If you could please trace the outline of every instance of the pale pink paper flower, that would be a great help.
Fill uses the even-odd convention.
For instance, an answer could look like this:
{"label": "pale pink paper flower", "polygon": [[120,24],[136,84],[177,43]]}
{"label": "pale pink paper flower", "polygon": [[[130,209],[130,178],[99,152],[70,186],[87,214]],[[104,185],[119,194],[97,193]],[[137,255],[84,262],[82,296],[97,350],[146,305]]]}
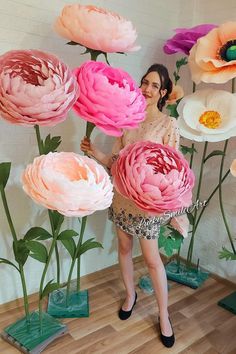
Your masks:
{"label": "pale pink paper flower", "polygon": [[184,95],[184,93],[183,88],[179,85],[173,85],[172,91],[168,97],[168,100],[166,102],[167,105],[171,105],[176,103],[176,101],[180,100]]}
{"label": "pale pink paper flower", "polygon": [[24,172],[22,177],[23,189],[35,202],[51,210],[56,210],[63,215],[71,217],[74,216],[81,217],[89,215],[98,210],[103,210],[110,206],[113,197],[112,186],[109,175],[102,166],[95,161],[87,157],[70,152],[63,152],[59,153],[50,153],[46,155],[42,155],[35,158],[32,164],[28,165]]}
{"label": "pale pink paper flower", "polygon": [[71,4],[73,5],[65,5],[60,16],[57,19],[54,26],[55,31],[61,36],[72,41],[91,49],[109,53],[118,52],[131,52],[140,49],[140,46],[135,45],[137,34],[131,22],[116,14],[95,6],[89,5]]}
{"label": "pale pink paper flower", "polygon": [[130,199],[141,209],[152,215],[162,214],[167,211],[175,211],[191,205],[192,195],[192,189],[194,185],[194,175],[182,154],[170,146],[166,146],[148,141],[143,141],[128,145],[120,152],[119,157],[112,166],[113,183],[117,191],[125,197]]}
{"label": "pale pink paper flower", "polygon": [[36,125],[45,126],[53,126],[65,120],[68,112],[73,105],[79,94],[77,83],[69,68],[55,56],[51,54],[36,50],[15,50],[6,53],[0,57],[0,115],[9,122],[14,124],[28,126]]}
{"label": "pale pink paper flower", "polygon": [[236,159],[234,159],[231,165],[230,170],[231,174],[235,177],[236,177]]}
{"label": "pale pink paper flower", "polygon": [[122,135],[122,129],[130,129],[137,128],[138,124],[145,119],[145,115],[146,101],[141,91],[129,74],[122,70],[114,68],[102,62],[88,61],[73,71],[75,75],[80,88],[80,95],[74,106],[75,112],[84,119],[96,125],[100,130],[109,135],[118,136]]}
{"label": "pale pink paper flower", "polygon": [[176,216],[171,219],[170,224],[173,228],[177,230],[184,238],[187,238],[188,236],[189,225],[189,221],[187,215],[185,214],[177,216]]}

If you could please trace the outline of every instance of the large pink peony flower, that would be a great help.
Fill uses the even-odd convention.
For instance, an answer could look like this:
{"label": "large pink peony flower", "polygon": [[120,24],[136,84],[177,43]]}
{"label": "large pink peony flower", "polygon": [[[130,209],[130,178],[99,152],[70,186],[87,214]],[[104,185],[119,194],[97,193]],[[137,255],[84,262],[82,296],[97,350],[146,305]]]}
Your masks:
{"label": "large pink peony flower", "polygon": [[80,89],[80,95],[74,106],[76,113],[86,120],[95,124],[100,130],[109,135],[118,136],[122,136],[122,129],[128,129],[137,128],[138,124],[145,119],[145,115],[146,101],[140,90],[129,74],[120,69],[115,69],[102,62],[87,61],[78,68],[74,70]]}
{"label": "large pink peony flower", "polygon": [[192,193],[195,178],[193,173],[189,167],[188,163],[181,154],[172,147],[166,146],[148,141],[143,141],[128,145],[120,152],[119,157],[112,166],[112,172],[114,185],[118,192],[124,196],[130,199],[141,209],[145,211],[150,215],[161,214],[167,211],[175,211],[191,205]]}
{"label": "large pink peony flower", "polygon": [[137,34],[131,22],[114,13],[108,11],[102,8],[90,5],[85,6],[78,4],[73,4],[71,5],[65,5],[60,16],[57,19],[54,28],[57,33],[63,37],[91,49],[98,50],[109,53],[118,52],[129,52],[139,50],[140,46],[135,45]]}
{"label": "large pink peony flower", "polygon": [[36,203],[40,204],[49,209],[56,210],[60,213],[66,216],[76,216],[80,217],[89,215],[98,210],[102,210],[110,206],[113,197],[112,186],[109,176],[103,167],[93,160],[87,157],[70,152],[62,152],[60,153],[50,153],[46,155],[42,155],[34,159],[33,163],[27,166],[23,174],[22,181],[24,190]]}
{"label": "large pink peony flower", "polygon": [[53,126],[65,120],[68,112],[70,110],[78,96],[78,86],[74,77],[69,68],[56,57],[51,54],[36,50],[15,50],[6,53],[0,57],[0,113],[2,117],[11,123],[19,125],[30,126],[34,125],[47,126]]}

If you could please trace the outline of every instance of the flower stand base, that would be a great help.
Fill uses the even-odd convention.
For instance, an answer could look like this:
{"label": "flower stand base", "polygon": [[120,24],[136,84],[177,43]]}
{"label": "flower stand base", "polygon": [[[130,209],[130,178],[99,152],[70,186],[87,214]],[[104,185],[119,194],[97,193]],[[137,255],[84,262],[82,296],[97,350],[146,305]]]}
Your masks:
{"label": "flower stand base", "polygon": [[1,335],[2,338],[23,353],[32,354],[38,354],[42,352],[48,345],[56,339],[67,333],[67,326],[61,323],[57,320],[46,313],[42,313],[42,331],[40,331],[39,320],[39,316],[38,312],[34,312],[30,314],[30,320],[28,324],[25,317],[5,328]]}
{"label": "flower stand base", "polygon": [[199,269],[186,267],[186,265],[180,263],[178,266],[177,262],[173,261],[169,263],[165,266],[165,267],[168,279],[182,284],[192,288],[196,289],[201,286],[204,282],[209,276],[209,272],[203,271]]}
{"label": "flower stand base", "polygon": [[222,299],[218,302],[218,305],[231,312],[236,315],[236,292],[233,292],[233,293]]}
{"label": "flower stand base", "polygon": [[[139,287],[144,293],[149,294],[153,294],[154,292],[153,285],[152,287],[152,282],[149,276],[147,275],[141,277],[140,276],[138,285]],[[170,288],[169,283],[168,285],[168,291]]]}
{"label": "flower stand base", "polygon": [[66,289],[61,289],[53,292],[49,295],[48,307],[47,311],[51,316],[59,318],[72,318],[89,317],[89,303],[88,290],[78,291],[80,292],[74,291],[70,291],[68,305],[66,303]]}

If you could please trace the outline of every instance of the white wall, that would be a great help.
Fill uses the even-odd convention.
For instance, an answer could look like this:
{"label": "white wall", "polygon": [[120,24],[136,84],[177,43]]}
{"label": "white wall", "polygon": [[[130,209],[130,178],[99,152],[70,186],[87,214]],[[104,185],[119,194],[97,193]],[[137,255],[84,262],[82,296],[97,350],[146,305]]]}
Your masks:
{"label": "white wall", "polygon": [[[0,29],[0,54],[13,49],[26,49],[35,48],[52,52],[61,58],[72,68],[78,66],[90,57],[81,54],[83,50],[78,47],[64,45],[66,41],[53,32],[52,24],[65,4],[72,1],[52,0],[7,0],[0,0],[0,10],[1,16]],[[127,55],[109,55],[109,59],[112,65],[121,67],[127,71],[137,80],[150,64],[157,61],[171,64],[172,58],[164,56],[161,49],[164,41],[172,33],[171,29],[180,24],[181,10],[184,6],[191,15],[192,3],[185,0],[176,0],[173,7],[173,1],[169,0],[164,2],[155,0],[142,1],[134,0],[95,0],[91,3],[119,13],[132,21],[135,25],[139,35],[138,42],[143,47],[139,52]],[[35,134],[33,128],[27,128],[10,125],[0,119],[0,161],[12,161],[13,166],[7,190],[9,205],[19,238],[32,226],[41,226],[48,227],[47,212],[32,202],[23,192],[19,181],[23,168],[30,162],[37,153]],[[82,257],[82,275],[87,274],[111,265],[117,262],[116,240],[114,230],[111,223],[106,220],[106,212],[99,212],[90,217],[86,231],[86,238],[94,236],[104,245],[104,250],[92,250]],[[85,122],[79,119],[70,112],[68,120],[52,129],[41,129],[43,137],[49,133],[63,136],[60,151],[72,151],[79,152],[79,143],[85,131]],[[0,304],[22,296],[18,274],[7,266],[1,265],[0,274]],[[0,257],[12,259],[11,245],[12,241],[1,203],[0,204],[1,243],[0,252]],[[37,292],[38,288],[38,282],[42,269],[41,263],[29,258],[26,265],[26,270],[29,293]],[[111,148],[112,138],[107,138],[97,131],[93,135],[97,144],[107,152]],[[66,279],[69,263],[66,251],[61,250],[63,262],[62,273],[62,279]],[[78,221],[68,220],[69,227],[79,228]],[[55,264],[53,263],[47,279],[53,278]],[[133,255],[138,255],[140,251],[137,243]],[[90,1],[80,1],[81,4],[90,4]]]}
{"label": "white wall", "polygon": [[[217,11],[210,11],[212,7],[205,8],[204,1],[184,0],[145,0],[92,0],[93,5],[101,6],[119,13],[133,22],[139,34],[138,42],[143,48],[138,52],[126,55],[109,55],[110,62],[113,66],[122,67],[138,80],[147,67],[154,62],[163,62],[173,71],[175,56],[166,56],[162,51],[162,45],[173,33],[172,28],[190,26],[194,23],[206,22],[205,14],[217,15]],[[24,49],[35,48],[52,52],[61,58],[72,68],[79,65],[90,57],[79,55],[83,50],[78,47],[64,45],[66,41],[55,34],[52,29],[52,24],[64,5],[72,1],[52,0],[0,0],[0,10],[1,16],[0,29],[0,54],[12,49]],[[9,203],[16,229],[20,238],[28,228],[36,225],[48,227],[47,214],[45,210],[35,205],[23,192],[19,181],[22,170],[30,162],[37,153],[36,141],[33,129],[13,126],[0,119],[0,161],[12,161],[13,167],[10,180],[7,189]],[[94,236],[103,244],[104,250],[91,251],[82,257],[82,276],[111,265],[117,262],[116,240],[113,227],[110,222],[106,220],[106,212],[99,212],[90,217],[86,231],[86,238]],[[210,210],[208,221],[204,218],[209,234],[206,238],[204,229],[199,227],[199,234],[195,250],[203,255],[200,261],[210,269],[231,279],[235,279],[232,270],[232,265],[217,260],[217,249],[225,239],[222,223],[216,213],[217,208],[215,199],[214,205]],[[41,129],[43,137],[49,133],[63,136],[60,151],[72,151],[79,152],[79,144],[85,130],[85,123],[70,113],[68,120],[52,129]],[[1,265],[0,274],[0,304],[22,296],[20,283],[18,275],[9,267]],[[5,258],[12,259],[11,246],[11,238],[2,207],[0,202],[1,245],[0,250],[0,256]],[[42,269],[41,264],[29,258],[26,267],[29,294],[38,291],[38,280]],[[93,135],[97,144],[107,152],[111,148],[112,138],[107,138],[97,131]],[[230,14],[233,7],[233,1],[228,0],[229,6],[220,7],[220,1],[207,1],[218,10],[218,24],[226,9]],[[226,194],[228,202],[230,216],[233,224],[234,202],[231,197],[234,181],[231,178],[230,187]],[[69,260],[65,251],[61,250],[63,257],[63,280],[66,279],[69,264]],[[188,90],[192,87],[187,73],[183,81],[184,87]],[[68,220],[68,226],[78,229],[78,222],[74,220]],[[55,264],[53,263],[47,279],[52,279]],[[139,255],[139,248],[137,242],[133,255]],[[80,4],[90,4],[91,1],[81,0]],[[214,243],[216,238],[217,233],[217,244]],[[211,247],[207,247],[209,240]],[[208,22],[215,20],[210,18]]]}

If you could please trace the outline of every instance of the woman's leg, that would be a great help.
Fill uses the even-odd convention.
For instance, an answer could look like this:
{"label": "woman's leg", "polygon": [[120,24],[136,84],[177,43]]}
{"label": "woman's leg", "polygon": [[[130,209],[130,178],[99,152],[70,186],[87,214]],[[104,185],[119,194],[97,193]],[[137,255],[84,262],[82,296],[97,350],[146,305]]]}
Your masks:
{"label": "woman's leg", "polygon": [[119,262],[122,278],[125,286],[126,292],[126,298],[124,304],[122,305],[122,309],[126,311],[130,310],[134,302],[135,296],[134,284],[133,269],[132,253],[133,243],[133,236],[131,236],[126,233],[119,228],[118,227],[116,228],[118,239],[118,250]]}
{"label": "woman's leg", "polygon": [[159,309],[160,321],[161,330],[164,336],[171,336],[173,332],[172,331],[171,325],[168,318],[169,317],[168,312],[168,290],[167,279],[165,269],[159,253],[157,244],[157,240],[153,239],[149,240],[148,239],[141,238],[140,243],[145,262],[148,268],[149,273],[151,278],[157,301]]}

